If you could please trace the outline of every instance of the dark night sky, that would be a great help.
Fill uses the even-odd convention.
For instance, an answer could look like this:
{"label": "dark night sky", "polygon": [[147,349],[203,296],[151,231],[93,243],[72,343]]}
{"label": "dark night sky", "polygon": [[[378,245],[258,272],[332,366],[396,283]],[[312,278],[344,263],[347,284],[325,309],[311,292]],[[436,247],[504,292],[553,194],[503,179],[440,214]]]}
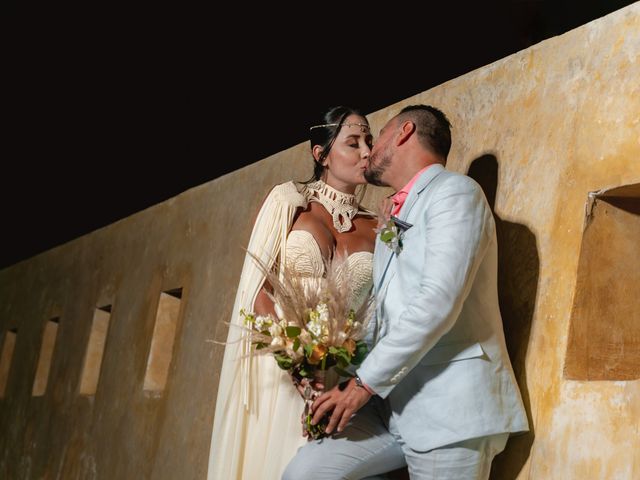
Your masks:
{"label": "dark night sky", "polygon": [[251,24],[225,25],[233,34],[218,32],[222,19],[204,29],[160,25],[124,42],[117,28],[98,40],[61,35],[30,42],[23,37],[4,44],[3,69],[10,82],[4,109],[3,174],[0,181],[3,235],[0,264],[3,268],[106,225],[307,139],[308,120],[330,105],[345,104],[359,107],[367,114],[607,14],[634,2],[609,0],[504,0],[471,8],[453,6],[418,16],[420,22],[412,22],[406,7],[399,7],[406,18],[388,19],[385,29],[354,14],[339,11],[280,26],[253,10]]}

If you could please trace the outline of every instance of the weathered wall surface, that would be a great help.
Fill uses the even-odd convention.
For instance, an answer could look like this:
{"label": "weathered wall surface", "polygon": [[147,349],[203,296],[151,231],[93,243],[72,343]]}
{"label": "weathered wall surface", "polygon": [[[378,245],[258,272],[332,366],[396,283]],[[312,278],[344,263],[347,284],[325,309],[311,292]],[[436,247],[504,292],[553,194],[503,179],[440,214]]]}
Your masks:
{"label": "weathered wall surface", "polygon": [[[273,183],[310,176],[311,164],[306,145],[298,145],[253,165],[186,192],[166,202],[0,272],[0,343],[13,355],[0,354],[0,478],[155,478],[205,478],[221,348],[212,340],[224,340],[243,253],[258,206]],[[454,144],[447,168],[469,174],[480,182],[494,206],[500,242],[500,297],[509,348],[530,418],[532,433],[510,439],[507,450],[495,460],[492,479],[640,479],[640,380],[609,381],[568,379],[564,372],[571,323],[581,321],[573,307],[588,191],[640,182],[640,2],[565,34],[547,41],[370,115],[375,132],[405,104],[428,103],[445,110],[453,124]],[[144,390],[145,377],[160,294],[182,287],[182,295],[166,384],[161,390]],[[112,305],[98,384],[94,395],[79,394],[85,355],[96,307]],[[45,330],[56,333],[49,369],[43,381],[38,364]],[[363,203],[372,205],[389,191],[369,187]],[[625,285],[625,270],[637,262],[619,266],[621,287],[638,293],[638,286]],[[628,323],[639,325],[638,309],[630,309]],[[45,394],[34,396],[34,381]]]}
{"label": "weathered wall surface", "polygon": [[[244,251],[257,208],[271,185],[293,177],[302,179],[309,175],[311,161],[302,145],[194,189],[140,213],[0,272],[0,343],[10,334],[16,341],[4,396],[0,400],[0,478],[155,478],[205,478],[219,367],[223,349],[212,341],[224,340]],[[145,392],[143,386],[160,292],[183,287],[181,311],[178,319],[169,374],[164,392]],[[78,394],[84,358],[96,306],[113,305],[96,395],[86,396]],[[46,392],[41,396],[31,396],[45,324],[54,317],[60,319]]]}

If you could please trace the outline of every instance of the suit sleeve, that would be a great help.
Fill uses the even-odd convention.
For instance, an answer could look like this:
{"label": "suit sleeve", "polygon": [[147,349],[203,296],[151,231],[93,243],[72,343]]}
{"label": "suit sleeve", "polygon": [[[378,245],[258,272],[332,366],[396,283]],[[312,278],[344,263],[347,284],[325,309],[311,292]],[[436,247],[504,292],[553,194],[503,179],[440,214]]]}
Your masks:
{"label": "suit sleeve", "polygon": [[[409,371],[415,367],[421,359],[454,325],[472,285],[479,264],[485,253],[494,228],[492,214],[481,189],[475,182],[466,176],[452,176],[436,187],[429,204],[420,214],[414,228],[420,228],[420,238],[412,243],[410,252],[406,247],[397,258],[396,275],[393,281],[400,285],[410,286],[403,295],[405,305],[394,318],[387,318],[388,332],[375,346],[357,371],[361,379],[379,395],[385,398]],[[415,262],[416,257],[423,259],[423,264],[410,266],[407,262]]]}

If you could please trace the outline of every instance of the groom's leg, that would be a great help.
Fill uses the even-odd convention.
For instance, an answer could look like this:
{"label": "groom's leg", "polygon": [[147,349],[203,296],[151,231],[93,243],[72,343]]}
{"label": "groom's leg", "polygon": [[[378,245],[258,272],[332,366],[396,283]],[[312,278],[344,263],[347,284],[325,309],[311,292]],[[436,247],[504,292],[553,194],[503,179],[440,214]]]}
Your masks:
{"label": "groom's leg", "polygon": [[296,455],[287,467],[283,475],[283,480],[313,480],[360,479],[377,475],[400,468],[406,465],[402,450],[397,440],[387,429],[374,402],[369,401],[351,420],[343,432],[320,440],[311,441],[299,449]]}
{"label": "groom's leg", "polygon": [[422,480],[488,480],[493,458],[504,449],[508,438],[508,433],[494,435],[471,439],[442,447],[426,452],[417,452],[410,449],[406,444],[402,445],[407,462],[411,479]]}

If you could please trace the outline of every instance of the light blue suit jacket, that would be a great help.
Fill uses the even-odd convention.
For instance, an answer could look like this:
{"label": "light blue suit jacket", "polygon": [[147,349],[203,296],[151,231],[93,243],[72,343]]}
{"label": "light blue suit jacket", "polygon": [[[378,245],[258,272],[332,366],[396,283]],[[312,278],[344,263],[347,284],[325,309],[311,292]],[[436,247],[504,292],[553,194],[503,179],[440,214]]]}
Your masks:
{"label": "light blue suit jacket", "polygon": [[374,347],[358,370],[359,375],[380,397],[387,398],[402,438],[413,450],[424,451],[470,438],[506,432],[528,431],[528,422],[506,347],[497,295],[497,245],[493,215],[481,189],[469,176],[448,171],[437,163],[427,169],[414,184],[397,218],[414,225],[402,234],[402,252],[396,254],[378,239],[375,247],[373,276],[377,307],[370,340]]}

